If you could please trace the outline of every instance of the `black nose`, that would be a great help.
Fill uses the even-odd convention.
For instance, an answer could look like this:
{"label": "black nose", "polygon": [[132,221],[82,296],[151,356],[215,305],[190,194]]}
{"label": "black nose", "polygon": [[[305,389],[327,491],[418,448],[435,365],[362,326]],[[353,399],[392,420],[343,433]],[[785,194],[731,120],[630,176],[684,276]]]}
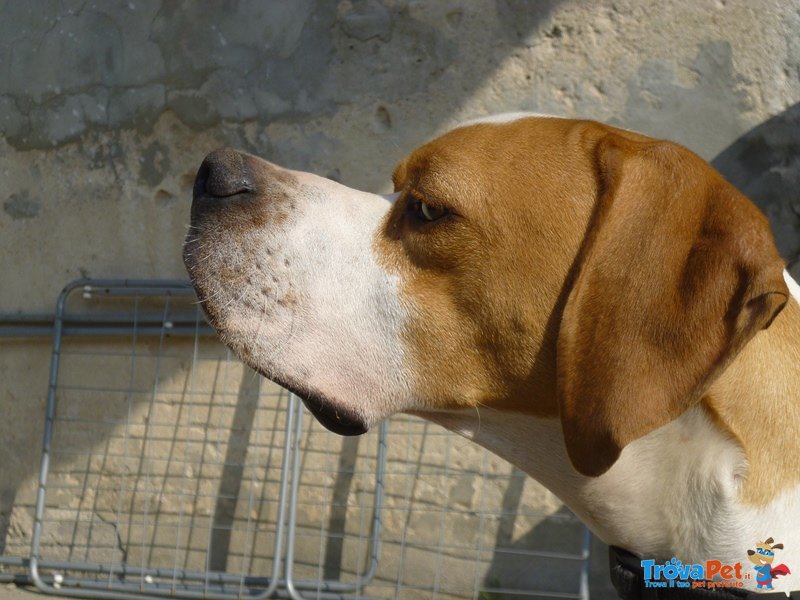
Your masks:
{"label": "black nose", "polygon": [[243,154],[230,148],[222,148],[212,152],[205,158],[196,175],[193,193],[195,198],[203,197],[220,198],[230,197],[239,194],[254,191],[255,187],[253,178],[248,168]]}

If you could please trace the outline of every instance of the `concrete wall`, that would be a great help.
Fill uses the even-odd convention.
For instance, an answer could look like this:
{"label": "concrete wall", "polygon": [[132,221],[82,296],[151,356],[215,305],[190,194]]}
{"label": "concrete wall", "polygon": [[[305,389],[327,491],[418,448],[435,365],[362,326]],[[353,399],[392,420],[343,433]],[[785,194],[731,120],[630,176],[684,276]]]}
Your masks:
{"label": "concrete wall", "polygon": [[[0,1],[0,313],[50,311],[62,284],[77,277],[186,277],[180,258],[193,176],[205,153],[224,144],[236,146],[293,168],[311,170],[363,189],[386,192],[393,164],[415,146],[464,119],[494,112],[527,110],[598,119],[682,142],[705,157],[761,205],[771,219],[783,254],[793,266],[800,253],[800,8],[799,0],[714,0],[585,2],[549,0],[321,0],[219,1]],[[0,367],[0,509],[7,516],[14,505],[31,504],[27,494],[36,472],[49,349],[42,341],[1,340]],[[6,532],[24,538],[24,525]]]}
{"label": "concrete wall", "polygon": [[[63,281],[82,275],[184,276],[179,253],[192,177],[204,153],[222,144],[233,144],[295,168],[312,170],[370,190],[386,189],[392,164],[416,145],[465,118],[491,112],[520,109],[596,118],[682,142],[708,159],[720,158],[720,166],[757,196],[766,188],[797,189],[796,137],[800,94],[800,18],[797,0],[680,2],[430,1],[163,2],[134,0],[127,2],[4,2],[0,27],[0,119],[4,136],[0,146],[2,255],[5,267],[33,262],[32,269],[5,268],[0,310],[46,310]],[[792,239],[798,221],[787,196],[780,230]],[[754,136],[750,152],[731,146],[772,118],[780,124]],[[793,259],[797,240],[781,239]],[[778,193],[766,193],[764,199],[777,205]]]}

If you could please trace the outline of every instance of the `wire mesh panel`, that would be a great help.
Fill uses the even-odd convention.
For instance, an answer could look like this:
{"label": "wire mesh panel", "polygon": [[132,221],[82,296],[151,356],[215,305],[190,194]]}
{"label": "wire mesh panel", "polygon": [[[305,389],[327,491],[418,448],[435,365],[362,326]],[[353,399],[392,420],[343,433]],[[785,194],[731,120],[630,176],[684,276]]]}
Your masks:
{"label": "wire mesh panel", "polygon": [[[388,422],[386,463],[381,480],[380,558],[373,578],[358,591],[370,597],[498,600],[529,597],[588,598],[587,576],[589,543],[588,531],[552,494],[501,459],[474,444],[431,423],[399,415]],[[362,541],[370,526],[362,504],[368,504],[375,464],[369,439],[333,437],[307,415],[302,442],[302,461],[296,498],[298,517],[295,534],[295,553],[287,557],[296,578],[312,582],[326,575],[353,582],[366,567],[367,552]],[[317,589],[310,585],[301,597],[313,598]],[[330,507],[321,513],[313,508],[324,502]]]}
{"label": "wire mesh panel", "polygon": [[58,304],[43,457],[30,558],[30,571],[37,587],[51,593],[109,598],[147,595],[195,598],[291,597],[296,598],[470,598],[484,600],[531,596],[587,598],[588,533],[552,495],[495,456],[441,428],[410,417],[398,417],[366,436],[345,439],[329,433],[303,412],[302,403],[240,364],[211,334],[187,283],[157,282],[80,282],[67,287]]}
{"label": "wire mesh panel", "polygon": [[[45,446],[31,557],[33,580],[45,590],[69,593],[77,588],[107,598],[109,591],[195,595],[217,593],[224,597],[270,592],[274,585],[280,536],[281,479],[288,442],[287,395],[245,368],[211,337],[188,286],[144,282],[125,284],[110,282],[104,285],[74,285],[61,298],[57,314]],[[64,329],[64,323],[82,321],[80,328]]]}

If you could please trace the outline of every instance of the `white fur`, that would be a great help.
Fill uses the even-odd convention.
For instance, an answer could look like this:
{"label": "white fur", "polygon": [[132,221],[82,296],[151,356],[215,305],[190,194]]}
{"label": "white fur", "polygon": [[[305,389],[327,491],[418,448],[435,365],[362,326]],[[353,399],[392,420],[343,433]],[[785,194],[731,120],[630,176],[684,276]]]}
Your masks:
{"label": "white fur", "polygon": [[546,114],[535,112],[521,111],[511,112],[490,115],[466,120],[458,125],[459,127],[485,123],[509,123],[520,119],[536,117],[541,118],[546,118],[561,119],[565,117]]}
{"label": "white fur", "polygon": [[787,270],[784,270],[783,274],[786,283],[789,289],[791,295],[795,300],[800,301],[800,286],[792,277]]}
{"label": "white fur", "polygon": [[[307,173],[289,172],[297,178],[298,185],[284,184],[291,201],[279,195],[261,200],[266,203],[284,203],[285,221],[234,235],[223,231],[197,232],[203,246],[214,247],[202,261],[191,257],[189,269],[201,289],[205,289],[206,303],[221,316],[215,324],[224,340],[250,365],[279,381],[295,385],[359,416],[370,426],[390,414],[405,409],[411,395],[403,375],[403,345],[398,343],[405,317],[398,290],[398,278],[390,274],[377,263],[373,245],[383,219],[396,196],[382,196],[356,191],[324,178]],[[240,274],[235,281],[226,281],[217,274],[232,271]],[[379,397],[381,402],[367,401]]]}
{"label": "white fur", "polygon": [[[352,399],[351,409],[362,414],[368,423],[375,423],[390,413],[404,408],[403,400],[410,395],[406,386],[396,375],[403,367],[402,345],[397,343],[404,322],[404,312],[399,302],[398,278],[388,273],[376,262],[373,245],[379,227],[390,206],[390,199],[381,196],[353,191],[323,178],[296,173],[309,195],[308,213],[302,208],[292,227],[281,236],[280,253],[291,263],[292,285],[303,298],[302,305],[286,316],[285,331],[293,338],[273,360],[276,367],[298,374],[310,388],[340,402]],[[362,400],[375,397],[383,398],[383,405]]]}
{"label": "white fur", "polygon": [[[713,558],[729,564],[742,563],[742,573],[753,572],[746,551],[770,536],[785,544],[785,550],[777,553],[775,564],[786,563],[794,574],[773,581],[776,590],[792,590],[800,586],[800,488],[785,494],[763,509],[745,508],[738,499],[739,484],[748,467],[740,448],[713,425],[701,407],[695,407],[674,421],[627,446],[610,470],[598,478],[583,477],[573,469],[567,454],[559,421],[485,409],[478,416],[474,410],[428,412],[418,414],[476,442],[520,468],[551,490],[606,542],[625,548],[636,548],[645,556],[665,561],[675,555],[685,562],[704,562]],[[755,575],[744,584],[755,588]]]}

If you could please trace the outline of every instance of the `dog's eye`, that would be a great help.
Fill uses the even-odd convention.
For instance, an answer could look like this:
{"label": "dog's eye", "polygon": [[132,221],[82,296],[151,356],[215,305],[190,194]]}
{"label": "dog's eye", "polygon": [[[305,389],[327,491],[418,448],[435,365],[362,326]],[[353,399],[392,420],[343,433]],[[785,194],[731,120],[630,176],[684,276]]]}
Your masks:
{"label": "dog's eye", "polygon": [[431,222],[438,220],[447,214],[447,210],[440,207],[436,207],[419,200],[415,200],[413,204],[413,209],[417,217],[422,221]]}

